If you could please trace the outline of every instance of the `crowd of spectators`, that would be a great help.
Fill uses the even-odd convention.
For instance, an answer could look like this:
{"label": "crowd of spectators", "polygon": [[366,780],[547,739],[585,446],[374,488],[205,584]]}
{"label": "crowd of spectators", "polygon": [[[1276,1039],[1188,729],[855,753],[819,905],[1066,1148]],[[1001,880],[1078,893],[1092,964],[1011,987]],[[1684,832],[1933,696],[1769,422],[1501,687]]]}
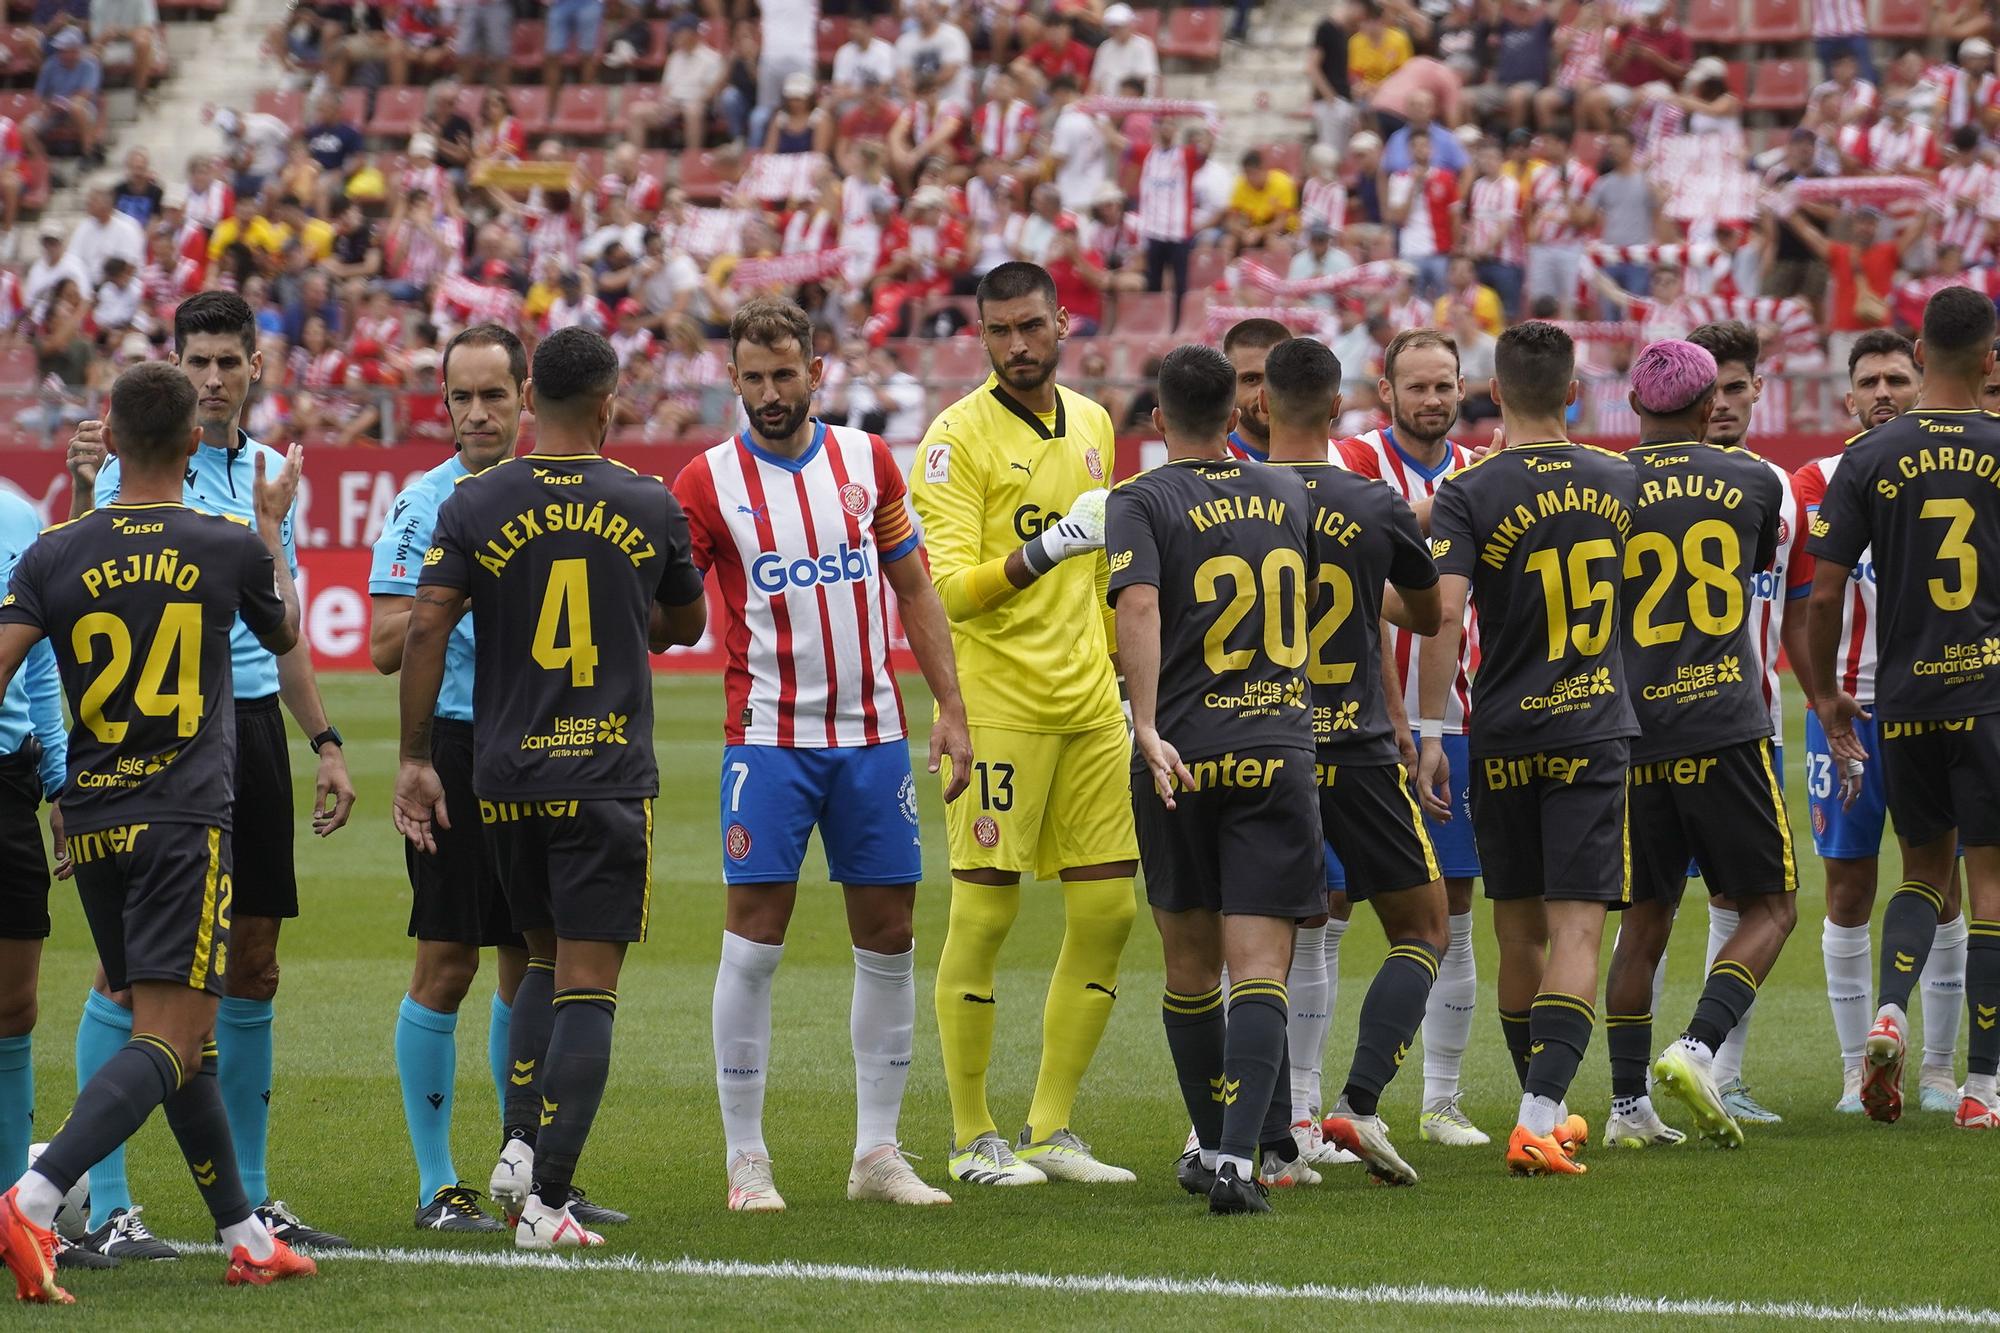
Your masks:
{"label": "crowd of spectators", "polygon": [[[1632,425],[1619,378],[1634,344],[1726,313],[1761,329],[1772,374],[1836,365],[1860,331],[1911,320],[1935,286],[1961,279],[2000,293],[2000,81],[1994,74],[1993,5],[1954,0],[1928,13],[1929,32],[1871,38],[1863,0],[1804,0],[1793,40],[1749,48],[1725,30],[1689,35],[1670,0],[1337,0],[1315,30],[1295,89],[1271,88],[1270,106],[1298,106],[1295,135],[1225,156],[1211,94],[1175,98],[1164,85],[1156,12],[1098,0],[844,0],[464,0],[449,4],[296,4],[267,47],[298,96],[212,110],[213,145],[158,174],[141,151],[87,187],[82,221],[40,232],[0,277],[7,355],[42,387],[16,415],[53,435],[129,360],[161,355],[173,303],[204,287],[239,290],[259,312],[265,370],[252,420],[260,434],[359,443],[444,433],[433,376],[438,346],[459,325],[493,317],[533,335],[581,323],[612,336],[626,371],[619,429],[654,440],[729,428],[734,416],[719,337],[740,300],[774,291],[796,296],[813,316],[826,366],[821,413],[912,441],[936,407],[982,373],[968,299],[983,272],[1012,257],[1047,265],[1072,319],[1067,377],[1101,391],[1127,425],[1142,421],[1151,358],[1248,308],[1321,333],[1349,368],[1354,426],[1378,411],[1368,386],[1389,337],[1414,323],[1451,328],[1475,371],[1505,323],[1532,315],[1572,322],[1587,352],[1586,427],[1613,435]],[[0,120],[0,202],[13,220],[22,166],[55,133],[97,153],[95,62],[153,19],[152,0],[67,0],[48,9],[42,109],[19,125]],[[1764,406],[1764,429],[1827,425],[1827,402],[1804,377]]]}

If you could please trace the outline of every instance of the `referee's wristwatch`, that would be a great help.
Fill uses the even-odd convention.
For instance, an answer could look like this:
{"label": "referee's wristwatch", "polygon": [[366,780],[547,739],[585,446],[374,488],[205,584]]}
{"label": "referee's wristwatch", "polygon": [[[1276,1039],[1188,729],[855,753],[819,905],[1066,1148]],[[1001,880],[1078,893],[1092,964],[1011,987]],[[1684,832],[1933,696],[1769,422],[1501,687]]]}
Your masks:
{"label": "referee's wristwatch", "polygon": [[336,727],[329,725],[325,730],[310,739],[309,744],[316,755],[320,753],[323,746],[329,744],[344,749],[344,743],[342,735]]}

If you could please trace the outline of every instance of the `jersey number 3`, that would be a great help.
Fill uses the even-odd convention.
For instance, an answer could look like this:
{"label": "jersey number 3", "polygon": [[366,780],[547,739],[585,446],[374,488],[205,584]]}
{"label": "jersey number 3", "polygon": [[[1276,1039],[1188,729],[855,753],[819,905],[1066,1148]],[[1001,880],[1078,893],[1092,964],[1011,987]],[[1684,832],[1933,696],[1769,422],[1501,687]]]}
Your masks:
{"label": "jersey number 3", "polygon": [[[179,602],[163,605],[129,702],[145,717],[174,717],[178,737],[194,737],[204,712],[200,683],[201,607],[195,602]],[[125,621],[115,613],[100,611],[83,615],[72,628],[72,650],[77,663],[88,666],[97,663],[99,641],[105,643],[104,666],[83,692],[77,718],[105,746],[123,742],[130,722],[106,717],[106,708],[129,674],[134,653],[132,633]]]}
{"label": "jersey number 3", "polygon": [[[592,633],[588,561],[582,558],[565,558],[552,561],[531,647],[532,656],[538,665],[549,670],[569,669],[572,687],[591,687],[599,655]],[[563,642],[558,642],[559,629]]]}

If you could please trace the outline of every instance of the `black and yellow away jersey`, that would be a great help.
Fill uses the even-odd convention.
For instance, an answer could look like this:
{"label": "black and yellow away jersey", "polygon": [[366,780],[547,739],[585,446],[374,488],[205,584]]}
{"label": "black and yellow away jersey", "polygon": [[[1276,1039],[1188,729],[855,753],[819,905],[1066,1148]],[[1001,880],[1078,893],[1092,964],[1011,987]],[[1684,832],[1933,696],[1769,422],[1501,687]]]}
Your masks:
{"label": "black and yellow away jersey", "polygon": [[475,791],[481,798],[516,800],[650,797],[657,792],[648,629],[651,604],[683,606],[703,596],[702,579],[692,563],[686,516],[663,482],[596,455],[525,455],[462,480],[440,509],[419,584],[469,592],[475,639]]}
{"label": "black and yellow away jersey", "polygon": [[1441,573],[1466,576],[1480,627],[1480,661],[1473,683],[1469,745],[1474,754],[1501,756],[1632,737],[1638,733],[1620,652],[1620,587],[1638,480],[1623,457],[1588,445],[1559,441],[1511,446],[1447,478],[1435,494],[1431,519],[1432,554]]}
{"label": "black and yellow away jersey", "polygon": [[66,831],[72,834],[146,822],[202,824],[228,830],[236,785],[236,747],[231,634],[238,615],[254,634],[269,634],[285,622],[271,554],[248,525],[174,504],[109,504],[44,533],[22,556],[0,610],[0,623],[23,623],[39,629],[53,644],[74,725],[69,735],[67,779],[60,797]]}
{"label": "black and yellow away jersey", "polygon": [[1309,608],[1307,672],[1313,699],[1313,729],[1320,756],[1327,763],[1368,765],[1400,763],[1400,752],[1387,713],[1381,668],[1379,620],[1385,582],[1412,589],[1434,587],[1438,576],[1425,538],[1409,505],[1394,489],[1329,462],[1273,463],[1301,478],[1312,500],[1311,533],[1319,564]]}
{"label": "black and yellow away jersey", "polygon": [[1916,408],[1868,432],[1848,446],[1808,531],[1808,552],[1853,568],[1871,546],[1878,593],[1876,716],[1891,721],[1941,720],[2000,712],[2000,488],[2000,420],[1984,412]]}
{"label": "black and yellow away jersey", "polygon": [[1752,616],[1752,580],[1775,558],[1783,489],[1774,470],[1749,451],[1683,441],[1640,444],[1626,453],[1638,476],[1633,528],[1624,553],[1625,666],[1641,731],[1630,752],[1634,763],[1706,753],[1772,734]]}
{"label": "black and yellow away jersey", "polygon": [[1125,587],[1150,584],[1159,590],[1162,641],[1156,727],[1186,761],[1263,747],[1313,747],[1307,665],[1312,627],[1307,608],[1319,573],[1310,535],[1312,500],[1299,477],[1287,470],[1232,459],[1176,461],[1142,475],[1111,493],[1105,521],[1112,606]]}

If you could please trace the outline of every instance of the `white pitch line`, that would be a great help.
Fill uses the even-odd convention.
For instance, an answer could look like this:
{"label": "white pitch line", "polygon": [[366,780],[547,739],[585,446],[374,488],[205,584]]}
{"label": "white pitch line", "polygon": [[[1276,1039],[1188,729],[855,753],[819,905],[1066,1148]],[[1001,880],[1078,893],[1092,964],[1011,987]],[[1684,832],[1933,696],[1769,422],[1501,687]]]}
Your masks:
{"label": "white pitch line", "polygon": [[[629,1256],[585,1257],[532,1252],[389,1248],[313,1252],[320,1261],[385,1263],[399,1266],[554,1271],[585,1270],[664,1277],[757,1279],[787,1282],[833,1282],[860,1285],[1044,1291],[1063,1293],[1263,1300],[1306,1300],[1358,1306],[1536,1311],[1628,1316],[1660,1316],[1929,1327],[2000,1328],[2000,1310],[1936,1305],[1904,1306],[1837,1305],[1802,1301],[1654,1298],[1632,1295],[1611,1296],[1423,1284],[1338,1285],[1318,1283],[1292,1285],[1222,1279],[1108,1274],[1071,1275],[1010,1271],[955,1271],[797,1261],[761,1262],[683,1258],[666,1261]],[[185,1252],[221,1253],[217,1244],[174,1244]]]}

